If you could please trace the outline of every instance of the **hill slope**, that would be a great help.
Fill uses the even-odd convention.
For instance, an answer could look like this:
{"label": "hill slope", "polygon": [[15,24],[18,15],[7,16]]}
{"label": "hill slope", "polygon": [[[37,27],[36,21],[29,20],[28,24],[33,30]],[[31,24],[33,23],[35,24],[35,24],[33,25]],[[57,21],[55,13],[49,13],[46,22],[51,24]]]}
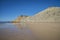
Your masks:
{"label": "hill slope", "polygon": [[33,16],[26,19],[24,20],[35,22],[60,22],[60,7],[51,7],[49,8],[48,8],[44,10],[41,12],[40,12]]}

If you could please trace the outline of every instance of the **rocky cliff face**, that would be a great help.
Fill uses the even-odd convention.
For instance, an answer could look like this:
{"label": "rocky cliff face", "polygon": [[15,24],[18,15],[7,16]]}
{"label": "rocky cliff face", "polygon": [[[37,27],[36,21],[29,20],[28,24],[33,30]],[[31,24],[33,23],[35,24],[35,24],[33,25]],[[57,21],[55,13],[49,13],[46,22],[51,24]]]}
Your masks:
{"label": "rocky cliff face", "polygon": [[20,20],[23,20],[27,18],[29,16],[18,16],[13,22],[12,20],[13,24],[16,24],[14,25],[21,23],[21,24],[24,23]]}
{"label": "rocky cliff face", "polygon": [[41,12],[40,12],[33,16],[26,19],[24,20],[35,22],[60,22],[60,7],[51,7],[49,8],[48,8],[44,10]]}

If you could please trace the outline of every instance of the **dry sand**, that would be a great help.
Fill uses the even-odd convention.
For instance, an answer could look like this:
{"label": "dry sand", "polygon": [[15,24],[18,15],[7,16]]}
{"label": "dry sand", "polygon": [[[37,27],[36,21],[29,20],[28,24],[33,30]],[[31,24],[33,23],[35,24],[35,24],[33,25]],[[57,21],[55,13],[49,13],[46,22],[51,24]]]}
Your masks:
{"label": "dry sand", "polygon": [[46,23],[27,23],[28,27],[31,29],[35,36],[38,36],[36,37],[40,40],[60,40],[60,23],[48,23],[44,22]]}

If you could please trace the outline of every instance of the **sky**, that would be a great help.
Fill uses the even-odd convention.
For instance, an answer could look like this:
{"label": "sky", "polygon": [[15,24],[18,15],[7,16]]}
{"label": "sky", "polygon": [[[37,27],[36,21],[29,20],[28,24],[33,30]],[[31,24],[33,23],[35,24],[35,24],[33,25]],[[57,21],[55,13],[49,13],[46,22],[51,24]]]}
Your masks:
{"label": "sky", "polygon": [[54,7],[55,6],[60,7],[60,0],[0,0],[0,21],[10,21],[15,20],[18,16],[23,15],[32,16],[39,12],[40,12],[49,7]]}

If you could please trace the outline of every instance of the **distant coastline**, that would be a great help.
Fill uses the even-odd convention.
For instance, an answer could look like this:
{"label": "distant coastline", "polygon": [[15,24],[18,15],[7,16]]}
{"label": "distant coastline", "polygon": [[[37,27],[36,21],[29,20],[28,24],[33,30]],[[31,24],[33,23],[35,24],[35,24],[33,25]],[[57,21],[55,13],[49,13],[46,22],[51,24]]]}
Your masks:
{"label": "distant coastline", "polygon": [[0,23],[19,23],[19,22],[7,21],[0,21]]}

